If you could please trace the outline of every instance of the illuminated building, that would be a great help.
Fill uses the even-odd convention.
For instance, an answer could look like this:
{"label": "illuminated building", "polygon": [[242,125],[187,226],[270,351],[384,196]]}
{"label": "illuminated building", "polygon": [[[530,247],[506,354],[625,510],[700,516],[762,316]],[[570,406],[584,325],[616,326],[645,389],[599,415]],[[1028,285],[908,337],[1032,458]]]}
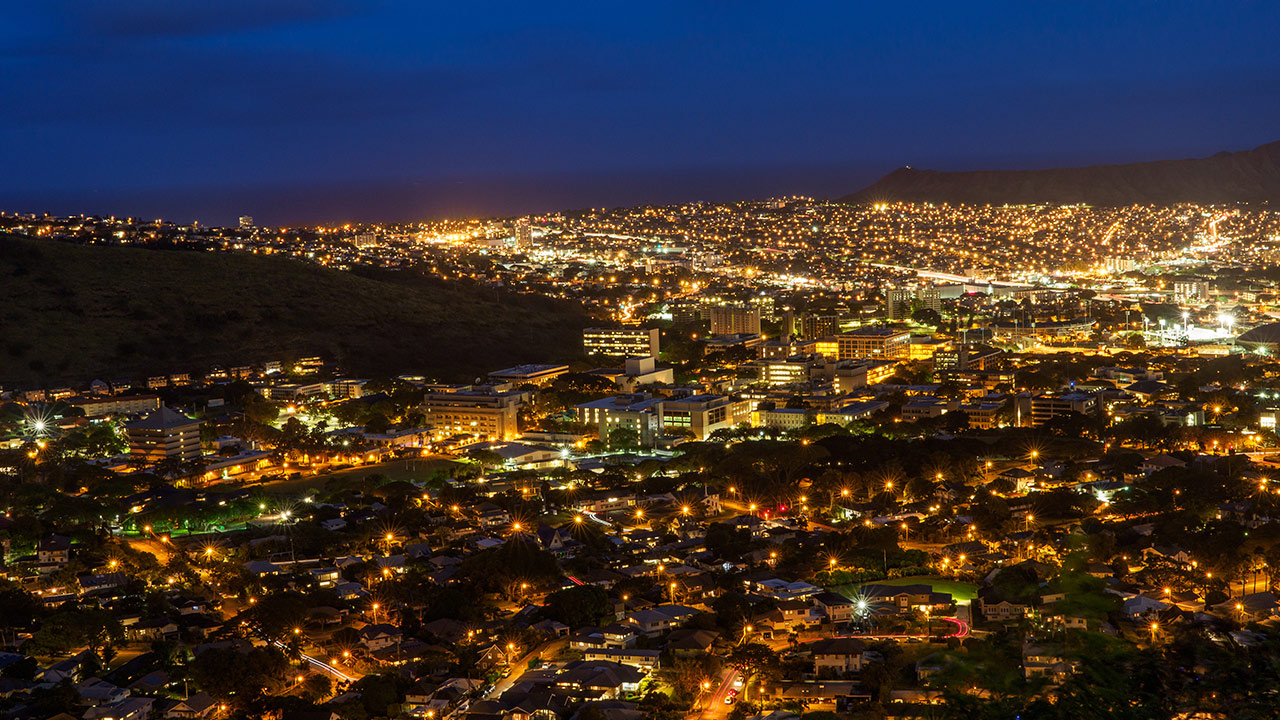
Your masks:
{"label": "illuminated building", "polygon": [[965,344],[952,348],[941,349],[933,355],[934,367],[935,371],[981,371],[995,368],[997,359],[1003,354],[1001,350],[989,346],[974,344]]}
{"label": "illuminated building", "polygon": [[643,394],[628,394],[593,401],[575,406],[577,422],[596,427],[600,440],[607,441],[612,430],[619,428],[628,428],[635,431],[641,445],[649,447],[655,444],[657,437],[662,434],[662,417],[663,399]]}
{"label": "illuminated building", "polygon": [[488,377],[491,382],[500,383],[509,383],[514,386],[519,386],[529,384],[539,386],[549,385],[556,378],[568,372],[568,366],[560,365],[526,364],[504,369],[489,373]]}
{"label": "illuminated building", "polygon": [[513,240],[516,247],[522,249],[532,246],[532,226],[526,221],[520,221],[515,224],[513,232]]}
{"label": "illuminated building", "polygon": [[937,352],[950,348],[950,342],[947,340],[935,338],[931,336],[915,336],[911,338],[909,349],[909,359],[914,360],[931,360]]}
{"label": "illuminated building", "polygon": [[161,407],[139,419],[124,425],[129,441],[131,456],[152,463],[169,458],[175,458],[183,462],[190,462],[198,459],[201,455],[200,432],[201,422],[166,407]]}
{"label": "illuminated building", "polygon": [[763,408],[756,411],[754,425],[760,427],[767,427],[788,430],[797,430],[802,428],[816,417],[811,410],[803,408]]}
{"label": "illuminated building", "polygon": [[123,396],[76,400],[70,403],[74,406],[83,409],[86,417],[98,417],[110,415],[127,415],[154,411],[160,408],[160,397],[153,395],[141,395]]}
{"label": "illuminated building", "polygon": [[813,360],[810,356],[795,356],[784,360],[770,360],[762,361],[759,366],[759,382],[771,387],[793,385],[808,382]]}
{"label": "illuminated building", "polygon": [[1084,415],[1092,413],[1098,404],[1094,395],[1081,392],[1072,392],[1061,394],[1053,394],[1049,393],[1033,396],[1030,405],[1032,424],[1040,427],[1054,417],[1078,413]]}
{"label": "illuminated building", "polygon": [[743,334],[760,334],[760,327],[761,313],[759,308],[746,308],[726,306],[714,306],[709,309],[710,319],[710,331],[713,336]]}
{"label": "illuminated building", "polygon": [[909,319],[912,313],[913,292],[909,289],[891,289],[886,292],[886,316],[888,320],[894,321]]}
{"label": "illuminated building", "polygon": [[804,315],[800,321],[801,337],[808,340],[823,338],[837,334],[839,330],[839,317],[835,315]]}
{"label": "illuminated building", "polygon": [[583,345],[587,355],[601,355],[613,357],[657,357],[659,353],[659,338],[660,332],[658,328],[603,328],[597,327],[583,329]]}
{"label": "illuminated building", "polygon": [[1194,300],[1204,301],[1210,298],[1210,288],[1208,282],[1191,280],[1189,281],[1177,281],[1172,284],[1172,289],[1174,300],[1180,303],[1185,303]]}
{"label": "illuminated building", "polygon": [[458,389],[432,392],[426,395],[421,406],[425,416],[427,426],[431,427],[435,436],[442,437],[458,434],[476,435],[489,440],[509,440],[519,436],[517,422],[519,410],[528,397],[524,392],[496,392]]}
{"label": "illuminated building", "polygon": [[910,352],[910,333],[905,330],[895,330],[887,328],[862,328],[853,331],[842,333],[836,336],[838,347],[838,359],[906,359]]}
{"label": "illuminated building", "polygon": [[733,428],[741,424],[750,422],[751,407],[748,401],[721,395],[702,394],[679,398],[669,398],[659,408],[664,433],[674,428],[684,428],[692,431],[696,439],[705,440],[717,430]]}
{"label": "illuminated building", "polygon": [[886,292],[886,316],[889,321],[909,320],[916,309],[929,309],[941,314],[941,292],[936,288],[927,286],[915,290],[907,288],[901,288],[891,289]]}

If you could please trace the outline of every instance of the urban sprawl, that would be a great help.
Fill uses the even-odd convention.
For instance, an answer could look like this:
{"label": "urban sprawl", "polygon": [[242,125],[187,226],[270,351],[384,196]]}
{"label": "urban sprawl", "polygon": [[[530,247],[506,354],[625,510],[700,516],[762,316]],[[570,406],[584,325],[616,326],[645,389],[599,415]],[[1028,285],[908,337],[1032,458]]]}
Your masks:
{"label": "urban sprawl", "polygon": [[0,716],[7,718],[432,718],[468,720],[634,720],[640,718],[1262,718],[1280,715],[1280,470],[1280,270],[1280,212],[1256,207],[850,205],[786,197],[772,201],[588,210],[528,217],[297,228],[207,227],[140,219],[0,213],[0,230],[48,241],[287,256],[337,269],[418,270],[447,281],[578,302],[593,319],[577,346],[509,368],[476,367],[467,385],[424,374],[357,378],[329,357],[244,357],[240,363],[128,376],[112,369],[62,384],[0,386]]}

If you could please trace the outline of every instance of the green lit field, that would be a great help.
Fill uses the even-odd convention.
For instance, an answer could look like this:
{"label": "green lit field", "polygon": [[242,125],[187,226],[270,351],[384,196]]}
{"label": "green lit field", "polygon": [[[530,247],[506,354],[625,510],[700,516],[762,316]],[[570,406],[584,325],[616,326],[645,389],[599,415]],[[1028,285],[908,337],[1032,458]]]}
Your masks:
{"label": "green lit field", "polygon": [[847,584],[832,588],[837,592],[848,596],[863,584],[877,584],[895,586],[918,584],[930,584],[935,592],[941,592],[950,593],[957,602],[968,602],[976,599],[977,585],[939,576],[916,576],[879,580],[868,583]]}

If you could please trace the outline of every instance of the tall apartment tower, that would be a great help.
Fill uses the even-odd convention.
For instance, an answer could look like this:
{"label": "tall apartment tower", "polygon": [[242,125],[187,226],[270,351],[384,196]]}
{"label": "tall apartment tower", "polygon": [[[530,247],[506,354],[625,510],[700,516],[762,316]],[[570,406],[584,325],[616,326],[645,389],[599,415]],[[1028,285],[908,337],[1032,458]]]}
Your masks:
{"label": "tall apartment tower", "polygon": [[712,335],[753,334],[759,334],[761,330],[761,313],[759,308],[749,308],[725,306],[712,306],[710,310],[710,331]]}
{"label": "tall apartment tower", "polygon": [[941,300],[941,291],[933,286],[921,288],[916,297],[922,309],[930,309],[940,314],[942,309]]}
{"label": "tall apartment tower", "polygon": [[801,335],[806,340],[813,340],[833,336],[839,332],[839,319],[837,315],[831,314],[816,314],[814,315],[805,315],[801,320]]}
{"label": "tall apartment tower", "polygon": [[530,223],[524,220],[516,222],[513,232],[513,237],[515,245],[520,248],[526,248],[532,246],[532,227]]}
{"label": "tall apartment tower", "polygon": [[916,289],[906,288],[889,289],[886,293],[886,316],[889,321],[909,320],[915,309],[931,309],[941,314],[941,291],[931,285]]}
{"label": "tall apartment tower", "polygon": [[886,291],[886,316],[888,320],[893,321],[908,319],[912,313],[913,292],[909,289],[901,288],[896,288]]}

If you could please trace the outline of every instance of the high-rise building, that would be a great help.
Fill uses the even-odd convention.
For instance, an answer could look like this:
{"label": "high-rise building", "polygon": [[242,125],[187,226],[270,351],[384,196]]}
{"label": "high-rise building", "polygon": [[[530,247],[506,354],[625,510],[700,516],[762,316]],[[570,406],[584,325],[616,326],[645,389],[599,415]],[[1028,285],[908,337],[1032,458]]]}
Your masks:
{"label": "high-rise building", "polygon": [[921,309],[929,309],[941,314],[942,307],[941,302],[941,290],[931,286],[921,288],[916,295],[916,300]]}
{"label": "high-rise building", "polygon": [[129,439],[131,456],[153,463],[168,458],[176,458],[183,462],[192,462],[201,456],[200,429],[202,422],[162,406],[139,419],[124,425]]}
{"label": "high-rise building", "polygon": [[912,313],[913,292],[909,289],[894,288],[886,291],[886,316],[888,320],[894,321],[909,319]]}
{"label": "high-rise building", "polygon": [[243,230],[251,230],[255,228],[254,219],[252,216],[239,216],[239,228]]}
{"label": "high-rise building", "polygon": [[710,331],[711,335],[759,334],[761,327],[761,314],[759,308],[748,308],[728,306],[712,306],[710,310]]}
{"label": "high-rise building", "polygon": [[659,340],[660,332],[658,328],[603,328],[598,327],[583,329],[583,343],[586,354],[613,357],[657,357],[659,353]]}
{"label": "high-rise building", "polygon": [[1172,286],[1174,299],[1178,302],[1187,302],[1191,300],[1207,300],[1210,295],[1210,288],[1208,282],[1191,280],[1191,281],[1175,281]]}
{"label": "high-rise building", "polygon": [[930,309],[941,314],[941,291],[931,285],[916,289],[908,288],[896,288],[886,291],[886,316],[889,321],[909,320],[916,309]]}
{"label": "high-rise building", "polygon": [[526,248],[532,246],[532,225],[526,221],[522,220],[515,224],[513,232],[513,238],[515,246],[521,248]]}
{"label": "high-rise building", "polygon": [[834,335],[839,332],[839,316],[831,314],[813,314],[803,316],[800,323],[801,327],[801,337],[806,340],[820,339]]}

